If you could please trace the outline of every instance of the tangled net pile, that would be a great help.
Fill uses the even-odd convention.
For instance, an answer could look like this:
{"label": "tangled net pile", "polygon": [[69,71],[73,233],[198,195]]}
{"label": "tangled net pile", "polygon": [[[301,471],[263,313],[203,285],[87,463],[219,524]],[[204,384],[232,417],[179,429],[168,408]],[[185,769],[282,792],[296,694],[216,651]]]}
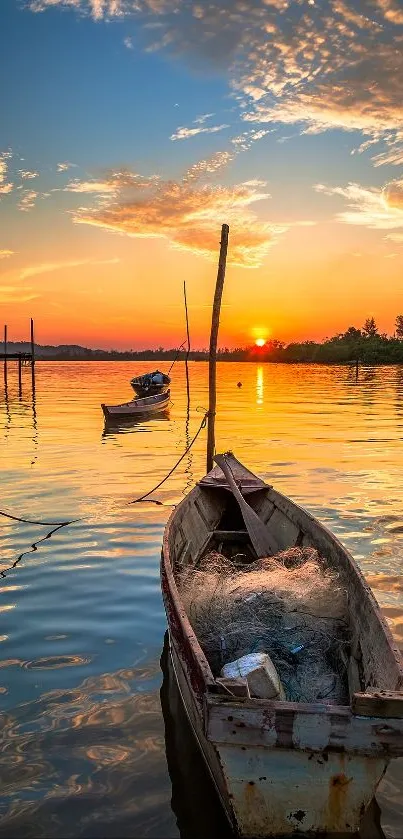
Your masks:
{"label": "tangled net pile", "polygon": [[349,645],[347,597],[336,572],[330,570],[314,548],[291,548],[272,557],[261,559],[240,568],[224,556],[216,552],[208,553],[197,567],[182,572],[178,581],[185,609],[214,675],[218,676],[223,665],[249,653],[264,652],[269,654],[278,672],[288,700],[304,702],[323,701],[338,704],[348,703],[348,686],[344,651]]}

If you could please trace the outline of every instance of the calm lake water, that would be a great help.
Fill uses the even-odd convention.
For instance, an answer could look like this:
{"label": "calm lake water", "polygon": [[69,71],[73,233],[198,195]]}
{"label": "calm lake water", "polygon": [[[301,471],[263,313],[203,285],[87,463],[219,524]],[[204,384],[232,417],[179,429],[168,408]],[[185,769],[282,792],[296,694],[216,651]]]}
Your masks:
{"label": "calm lake water", "polygon": [[[169,681],[163,649],[166,624],[159,583],[159,560],[163,529],[172,508],[205,471],[205,430],[170,480],[153,497],[163,503],[129,504],[165,477],[199,427],[207,402],[207,364],[190,363],[191,404],[188,418],[183,364],[174,367],[170,415],[112,433],[105,433],[100,402],[114,404],[131,398],[130,377],[149,368],[149,363],[37,363],[35,400],[31,394],[29,369],[23,372],[23,397],[19,397],[16,369],[9,365],[7,394],[0,383],[0,429],[1,509],[19,517],[53,522],[84,518],[31,547],[52,529],[0,518],[1,544],[0,567],[0,702],[2,717],[0,835],[16,837],[164,837],[225,836],[225,830]],[[307,508],[331,528],[354,555],[372,587],[398,641],[403,648],[403,368],[362,368],[357,382],[354,370],[343,367],[268,365],[219,364],[217,447],[221,451],[231,448],[246,465]],[[386,837],[401,837],[403,762],[397,760],[389,769],[378,797]],[[16,568],[6,571],[22,553]]]}

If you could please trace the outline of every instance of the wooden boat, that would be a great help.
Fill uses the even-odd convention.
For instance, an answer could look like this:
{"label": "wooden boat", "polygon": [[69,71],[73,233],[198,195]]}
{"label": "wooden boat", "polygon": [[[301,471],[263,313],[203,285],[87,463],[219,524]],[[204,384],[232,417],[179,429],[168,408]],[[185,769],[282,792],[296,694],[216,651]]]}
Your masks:
{"label": "wooden boat", "polygon": [[110,406],[103,404],[101,406],[106,420],[119,420],[139,417],[150,414],[151,415],[166,410],[170,400],[170,390],[161,393],[143,398],[134,399],[126,403],[114,406]]}
{"label": "wooden boat", "polygon": [[[157,370],[157,371],[132,378],[130,382],[131,386],[138,396],[151,396],[166,390],[171,382],[170,377],[166,374],[164,374]],[[152,378],[157,375],[163,380],[159,383],[156,383]]]}
{"label": "wooden boat", "polygon": [[249,471],[231,455],[226,457],[241,493],[266,527],[271,540],[279,551],[298,545],[315,547],[339,573],[347,591],[352,641],[348,665],[350,703],[344,707],[323,702],[312,704],[257,699],[230,694],[223,684],[216,680],[185,612],[176,581],[178,573],[187,566],[194,566],[205,553],[220,546],[221,552],[252,549],[239,508],[221,469],[217,465],[193,489],[174,510],[165,529],[161,565],[162,590],[168,622],[171,655],[177,681],[187,713],[201,750],[233,828],[241,837],[265,837],[318,834],[347,834],[357,832],[367,809],[372,806],[376,789],[391,759],[403,755],[403,665],[402,658],[370,589],[350,554],[331,532],[309,513]]}

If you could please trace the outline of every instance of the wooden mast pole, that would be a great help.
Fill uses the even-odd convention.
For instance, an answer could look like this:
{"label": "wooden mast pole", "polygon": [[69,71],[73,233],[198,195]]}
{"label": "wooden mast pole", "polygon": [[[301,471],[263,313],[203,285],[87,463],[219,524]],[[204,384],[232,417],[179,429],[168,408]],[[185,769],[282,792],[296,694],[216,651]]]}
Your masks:
{"label": "wooden mast pole", "polygon": [[215,426],[216,404],[216,364],[217,344],[220,314],[221,303],[225,274],[228,244],[229,228],[228,224],[223,224],[221,233],[220,252],[215,293],[213,306],[209,353],[209,397],[208,420],[207,447],[207,473],[213,468],[213,459],[215,447]]}
{"label": "wooden mast pole", "polygon": [[185,280],[183,285],[184,289],[184,300],[186,321],[187,343],[187,348],[185,356],[186,388],[187,386],[187,398],[188,412],[189,414],[190,398],[189,375],[188,368],[188,360],[190,352],[190,336],[189,329],[188,310],[187,305],[186,284]]}

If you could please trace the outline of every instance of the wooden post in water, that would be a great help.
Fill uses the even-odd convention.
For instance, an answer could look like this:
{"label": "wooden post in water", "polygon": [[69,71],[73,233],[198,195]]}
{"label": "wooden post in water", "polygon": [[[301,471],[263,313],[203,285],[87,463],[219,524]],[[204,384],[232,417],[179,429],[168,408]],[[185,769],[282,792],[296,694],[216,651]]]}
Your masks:
{"label": "wooden post in water", "polygon": [[215,293],[213,306],[209,353],[209,397],[208,420],[207,453],[207,473],[213,468],[213,460],[215,445],[215,425],[216,403],[216,362],[217,344],[221,303],[225,274],[228,244],[229,228],[228,224],[223,224],[221,234],[220,252]]}
{"label": "wooden post in water", "polygon": [[18,373],[19,393],[20,398],[22,395],[22,359],[20,354],[18,357]]}
{"label": "wooden post in water", "polygon": [[35,354],[34,331],[34,322],[32,318],[30,320],[30,328],[31,350],[31,376],[32,388],[33,394],[35,391]]}
{"label": "wooden post in water", "polygon": [[188,311],[187,304],[186,285],[186,281],[184,281],[184,294],[185,312],[186,320],[187,342],[187,348],[185,356],[185,369],[186,375],[187,397],[187,405],[188,413],[189,415],[190,399],[189,374],[188,369],[188,361],[190,350],[190,335],[189,330]]}
{"label": "wooden post in water", "polygon": [[4,355],[5,353],[4,362],[4,374],[5,386],[7,386],[7,325],[4,325]]}

